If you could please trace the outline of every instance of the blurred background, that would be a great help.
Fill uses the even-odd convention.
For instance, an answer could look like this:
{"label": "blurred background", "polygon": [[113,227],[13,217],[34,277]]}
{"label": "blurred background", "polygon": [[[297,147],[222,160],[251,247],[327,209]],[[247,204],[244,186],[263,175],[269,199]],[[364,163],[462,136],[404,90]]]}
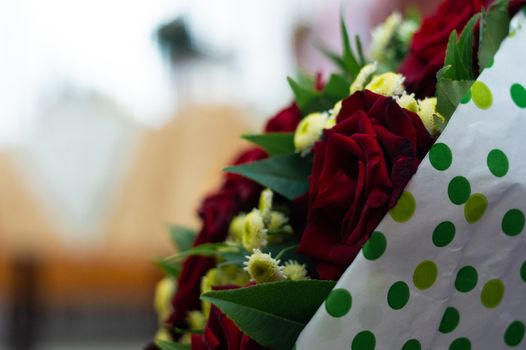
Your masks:
{"label": "blurred background", "polygon": [[[221,169],[243,145],[237,135],[260,130],[264,120],[292,99],[285,77],[331,71],[331,67],[314,46],[319,43],[339,50],[339,15],[342,11],[352,33],[360,34],[367,45],[371,30],[392,11],[419,2],[399,0],[135,0],[0,0],[0,349],[29,350],[139,349],[151,339],[156,329],[156,318],[151,307],[155,283],[161,275],[150,261],[173,251],[165,228],[169,222],[198,228],[195,212],[200,198],[220,182]],[[437,1],[426,1],[423,13],[429,12]]]}

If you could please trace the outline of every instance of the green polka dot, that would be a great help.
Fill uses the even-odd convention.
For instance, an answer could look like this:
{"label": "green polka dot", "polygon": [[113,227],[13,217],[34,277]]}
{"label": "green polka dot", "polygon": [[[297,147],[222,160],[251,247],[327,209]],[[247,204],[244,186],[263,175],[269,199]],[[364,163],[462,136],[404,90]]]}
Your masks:
{"label": "green polka dot", "polygon": [[352,304],[352,297],[350,293],[345,289],[338,288],[340,289],[335,289],[330,293],[325,302],[325,307],[327,312],[333,317],[338,318],[344,316],[348,313],[351,308]]}
{"label": "green polka dot", "polygon": [[502,220],[502,229],[505,234],[509,236],[515,236],[519,234],[523,231],[525,224],[525,217],[522,211],[518,209],[512,209],[507,211]]}
{"label": "green polka dot", "polygon": [[460,102],[463,104],[466,104],[470,102],[472,95],[471,97],[471,92],[469,89],[467,92],[462,98]]}
{"label": "green polka dot", "polygon": [[420,263],[416,268],[413,275],[413,280],[415,287],[421,290],[425,290],[429,288],[433,285],[436,280],[438,273],[438,269],[435,263],[431,261],[427,260]]}
{"label": "green polka dot", "polygon": [[363,331],[356,334],[356,335],[353,339],[351,347],[352,350],[374,350],[376,345],[376,339],[374,335],[371,331]]}
{"label": "green polka dot", "polygon": [[488,308],[493,308],[497,307],[500,303],[504,295],[505,287],[502,281],[498,279],[494,279],[487,282],[484,286],[481,293],[481,301],[484,306]]}
{"label": "green polka dot", "polygon": [[387,242],[385,236],[380,232],[376,231],[372,233],[369,239],[363,247],[363,254],[366,259],[371,260],[375,260],[381,257],[385,251],[387,246]]}
{"label": "green polka dot", "polygon": [[451,332],[458,326],[460,319],[460,315],[457,309],[453,307],[448,307],[445,311],[441,320],[439,327],[439,331],[442,333],[447,333]]}
{"label": "green polka dot", "polygon": [[517,83],[512,85],[510,91],[513,102],[519,107],[522,108],[526,108],[526,90],[523,85]]}
{"label": "green polka dot", "polygon": [[471,196],[468,200],[464,208],[464,214],[466,221],[470,224],[477,222],[483,216],[488,205],[488,200],[483,194],[477,193]]}
{"label": "green polka dot", "polygon": [[452,153],[450,149],[446,144],[442,143],[435,143],[431,148],[429,152],[429,157],[431,164],[436,170],[443,171],[447,169],[451,166],[452,162]]}
{"label": "green polka dot", "polygon": [[454,238],[456,230],[453,223],[449,221],[446,221],[439,224],[435,229],[432,236],[432,240],[434,245],[438,247],[443,247],[449,244]]}
{"label": "green polka dot", "polygon": [[522,280],[525,282],[526,282],[526,261],[522,264],[520,272]]}
{"label": "green polka dot", "polygon": [[404,191],[401,196],[396,205],[390,210],[390,214],[394,221],[401,223],[409,221],[413,215],[416,209],[416,201],[414,197],[410,192]]}
{"label": "green polka dot", "polygon": [[508,327],[505,332],[504,337],[504,342],[509,346],[515,346],[519,345],[522,341],[524,337],[525,332],[525,328],[524,324],[520,321],[513,321]]}
{"label": "green polka dot", "polygon": [[459,292],[466,293],[474,289],[478,281],[478,276],[477,272],[475,268],[471,266],[463,266],[457,273],[455,283],[455,287]]}
{"label": "green polka dot", "polygon": [[419,341],[415,339],[410,339],[404,344],[401,350],[421,350],[421,345]]}
{"label": "green polka dot", "polygon": [[471,92],[473,101],[478,108],[485,110],[490,108],[492,104],[493,100],[492,94],[490,89],[488,88],[486,84],[480,81],[476,81],[471,88]]}
{"label": "green polka dot", "polygon": [[450,182],[448,186],[448,196],[452,203],[459,205],[466,203],[470,196],[471,192],[471,187],[469,181],[465,177],[461,176],[455,176]]}
{"label": "green polka dot", "polygon": [[462,337],[454,340],[450,345],[449,350],[470,350],[471,348],[471,343],[469,339],[464,337]]}
{"label": "green polka dot", "polygon": [[503,151],[498,149],[494,149],[488,153],[487,160],[487,164],[490,171],[494,176],[498,177],[502,177],[506,175],[509,169],[509,164],[508,159]]}
{"label": "green polka dot", "polygon": [[486,66],[486,68],[491,68],[494,64],[494,57],[492,57],[488,62]]}
{"label": "green polka dot", "polygon": [[410,293],[408,285],[402,281],[398,281],[391,286],[388,291],[387,300],[390,307],[395,310],[399,310],[405,306],[409,300]]}

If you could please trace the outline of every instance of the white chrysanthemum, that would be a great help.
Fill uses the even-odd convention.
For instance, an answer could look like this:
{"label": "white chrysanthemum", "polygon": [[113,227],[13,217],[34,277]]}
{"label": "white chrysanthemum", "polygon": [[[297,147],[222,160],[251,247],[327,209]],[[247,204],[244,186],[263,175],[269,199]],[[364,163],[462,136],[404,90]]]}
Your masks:
{"label": "white chrysanthemum", "polygon": [[285,263],[285,265],[283,269],[283,273],[286,277],[288,279],[293,281],[297,281],[309,279],[311,278],[308,275],[306,267],[304,264],[300,264],[296,261],[292,260],[290,260]]}
{"label": "white chrysanthemum", "polygon": [[283,267],[279,265],[279,260],[272,258],[270,254],[266,253],[262,253],[259,249],[254,249],[253,254],[247,257],[247,261],[244,262],[245,269],[249,274],[252,279],[258,283],[263,283],[279,281],[285,279],[285,275],[283,273]]}
{"label": "white chrysanthemum", "polygon": [[375,61],[374,63],[368,64],[361,68],[361,69],[353,83],[351,84],[350,89],[350,93],[351,95],[357,91],[359,91],[363,90],[369,80],[374,73],[376,72],[377,68],[377,64]]}
{"label": "white chrysanthemum", "polygon": [[418,102],[414,96],[414,94],[408,94],[404,92],[401,96],[396,96],[395,99],[400,107],[404,108],[413,112],[417,113],[419,109]]}
{"label": "white chrysanthemum", "polygon": [[442,115],[438,113],[436,109],[437,103],[437,98],[433,97],[434,98],[426,98],[419,101],[419,108],[417,114],[418,114],[427,130],[433,135],[437,135],[440,131],[440,124],[445,123],[445,119]]}
{"label": "white chrysanthemum", "polygon": [[388,46],[393,38],[396,34],[398,30],[402,23],[402,17],[400,13],[396,12],[388,17],[384,22],[373,30],[372,35],[372,41],[370,46],[370,50],[371,58],[380,62],[384,60],[386,51]]}
{"label": "white chrysanthemum", "polygon": [[370,83],[365,88],[376,93],[387,97],[397,95],[402,95],[405,90],[404,84],[405,78],[403,75],[396,73],[391,72],[387,72],[378,76],[374,76]]}
{"label": "white chrysanthemum", "polygon": [[157,313],[160,321],[164,321],[168,317],[171,312],[172,308],[171,303],[172,298],[175,293],[176,289],[176,281],[169,277],[166,277],[158,282],[155,290],[154,301],[154,306]]}
{"label": "white chrysanthemum", "polygon": [[405,20],[399,27],[397,33],[398,38],[404,43],[409,43],[411,40],[415,32],[418,30],[419,26],[417,22],[413,20]]}
{"label": "white chrysanthemum", "polygon": [[236,216],[232,219],[230,224],[229,227],[229,237],[233,242],[237,243],[241,243],[242,241],[243,229],[246,215],[243,213]]}
{"label": "white chrysanthemum", "polygon": [[267,229],[265,228],[264,219],[262,213],[257,209],[253,209],[250,213],[245,216],[243,228],[242,239],[242,244],[244,248],[248,251],[252,251],[254,249],[258,249],[266,246],[268,242],[267,239]]}
{"label": "white chrysanthemum", "polygon": [[165,328],[160,328],[156,333],[154,338],[154,342],[167,341],[171,341],[173,340],[171,335],[169,331]]}
{"label": "white chrysanthemum", "polygon": [[269,222],[271,218],[271,216],[270,218],[273,201],[273,191],[268,188],[267,188],[261,192],[259,200],[259,211],[262,213],[264,221],[264,222],[267,226]]}
{"label": "white chrysanthemum", "polygon": [[329,117],[327,113],[312,113],[307,116],[301,121],[296,129],[294,137],[294,141],[295,149],[303,155],[309,152],[314,144],[320,137]]}

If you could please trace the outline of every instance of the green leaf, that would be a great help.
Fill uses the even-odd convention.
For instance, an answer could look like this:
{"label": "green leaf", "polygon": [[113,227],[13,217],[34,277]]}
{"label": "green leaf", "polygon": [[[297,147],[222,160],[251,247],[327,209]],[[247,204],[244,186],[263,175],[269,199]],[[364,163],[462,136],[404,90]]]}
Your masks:
{"label": "green leaf", "polygon": [[169,261],[163,258],[156,258],[155,260],[154,258],[154,263],[168,276],[172,277],[176,279],[179,275],[181,271],[181,267],[179,263],[173,261]]}
{"label": "green leaf", "polygon": [[170,225],[169,230],[170,238],[177,248],[180,253],[189,249],[190,249],[195,239],[196,235],[195,231],[191,229],[178,225]]}
{"label": "green leaf", "polygon": [[452,116],[460,102],[472,85],[474,81],[470,80],[463,81],[463,80],[440,79],[437,84],[436,94],[437,98],[437,111],[441,114],[448,120]]}
{"label": "green leaf", "polygon": [[267,187],[289,199],[292,200],[306,193],[308,189],[308,178],[311,172],[312,165],[310,156],[303,158],[296,154],[289,155],[280,155],[252,163],[229,167],[225,169],[226,172],[238,174],[255,181],[266,187]]}
{"label": "green leaf", "polygon": [[191,350],[191,345],[187,344],[183,344],[169,341],[159,340],[157,342],[156,340],[156,345],[162,350]]}
{"label": "green leaf", "polygon": [[225,254],[239,252],[240,248],[236,246],[231,245],[224,242],[217,243],[207,243],[198,245],[191,248],[187,250],[173,255],[164,259],[167,260],[178,260],[183,259],[189,256],[196,256],[212,257],[221,256]]}
{"label": "green leaf", "polygon": [[288,154],[294,153],[294,133],[267,133],[265,134],[253,134],[243,135],[242,138],[255,144],[260,146],[271,156],[275,155]]}
{"label": "green leaf", "polygon": [[332,74],[329,79],[323,91],[323,95],[325,100],[326,100],[324,104],[327,110],[333,107],[335,103],[349,96],[350,83],[347,79],[340,75]]}
{"label": "green leaf", "polygon": [[297,105],[304,115],[314,112],[323,110],[319,103],[319,97],[321,96],[321,92],[317,91],[312,87],[306,87],[301,85],[289,77],[288,80],[290,86],[294,94]]}
{"label": "green leaf", "polygon": [[355,79],[359,72],[361,68],[360,64],[359,64],[351,47],[349,36],[345,21],[342,13],[340,17],[340,23],[342,39],[343,55],[342,57],[345,68],[345,72],[353,79]]}
{"label": "green leaf", "polygon": [[510,18],[507,10],[509,1],[507,0],[499,0],[494,2],[487,11],[483,11],[481,21],[479,52],[478,53],[479,67],[482,69],[488,66],[494,57],[502,42],[508,36],[509,30]]}
{"label": "green leaf", "polygon": [[235,322],[242,331],[262,345],[274,349],[291,350],[298,336],[334,287],[336,282],[332,281],[309,280],[307,281],[288,281],[260,284],[251,287],[229,290],[208,292],[202,295],[201,299],[213,303]]}

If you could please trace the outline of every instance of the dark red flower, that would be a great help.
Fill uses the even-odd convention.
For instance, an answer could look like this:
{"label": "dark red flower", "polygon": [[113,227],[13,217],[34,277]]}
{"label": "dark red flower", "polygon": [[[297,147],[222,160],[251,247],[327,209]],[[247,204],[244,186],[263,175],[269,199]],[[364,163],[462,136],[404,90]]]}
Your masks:
{"label": "dark red flower", "polygon": [[300,111],[295,102],[290,105],[290,106],[284,109],[279,112],[273,117],[269,119],[265,127],[265,132],[294,132],[297,126],[301,120],[302,116]]}
{"label": "dark red flower", "polygon": [[325,131],[321,141],[317,142],[314,148],[314,163],[309,185],[309,209],[306,228],[300,241],[299,251],[315,260],[320,279],[338,279],[387,212],[396,202],[431,145],[433,140],[416,114],[401,108],[392,98],[381,96],[366,90],[355,94],[343,101],[342,109],[337,118],[337,125],[333,128]]}
{"label": "dark red flower", "polygon": [[[252,181],[234,174],[227,174],[224,182],[219,191],[207,197],[202,204],[199,212],[203,225],[193,245],[199,245],[205,243],[223,242],[226,238],[231,219],[241,211],[247,211],[256,205],[261,187]],[[184,261],[182,270],[178,280],[178,287],[172,303],[174,310],[168,321],[170,325],[181,328],[185,328],[187,313],[192,310],[201,310],[200,293],[200,282],[205,273],[215,266],[215,259],[198,256],[191,256]],[[264,158],[266,154],[262,150],[254,148],[242,153],[234,162],[235,165],[251,162]]]}
{"label": "dark red flower", "polygon": [[215,306],[212,306],[207,324],[202,335],[198,335],[194,334],[192,337],[192,350],[263,350],[267,349],[259,344],[239,330],[235,323],[231,320]]}

